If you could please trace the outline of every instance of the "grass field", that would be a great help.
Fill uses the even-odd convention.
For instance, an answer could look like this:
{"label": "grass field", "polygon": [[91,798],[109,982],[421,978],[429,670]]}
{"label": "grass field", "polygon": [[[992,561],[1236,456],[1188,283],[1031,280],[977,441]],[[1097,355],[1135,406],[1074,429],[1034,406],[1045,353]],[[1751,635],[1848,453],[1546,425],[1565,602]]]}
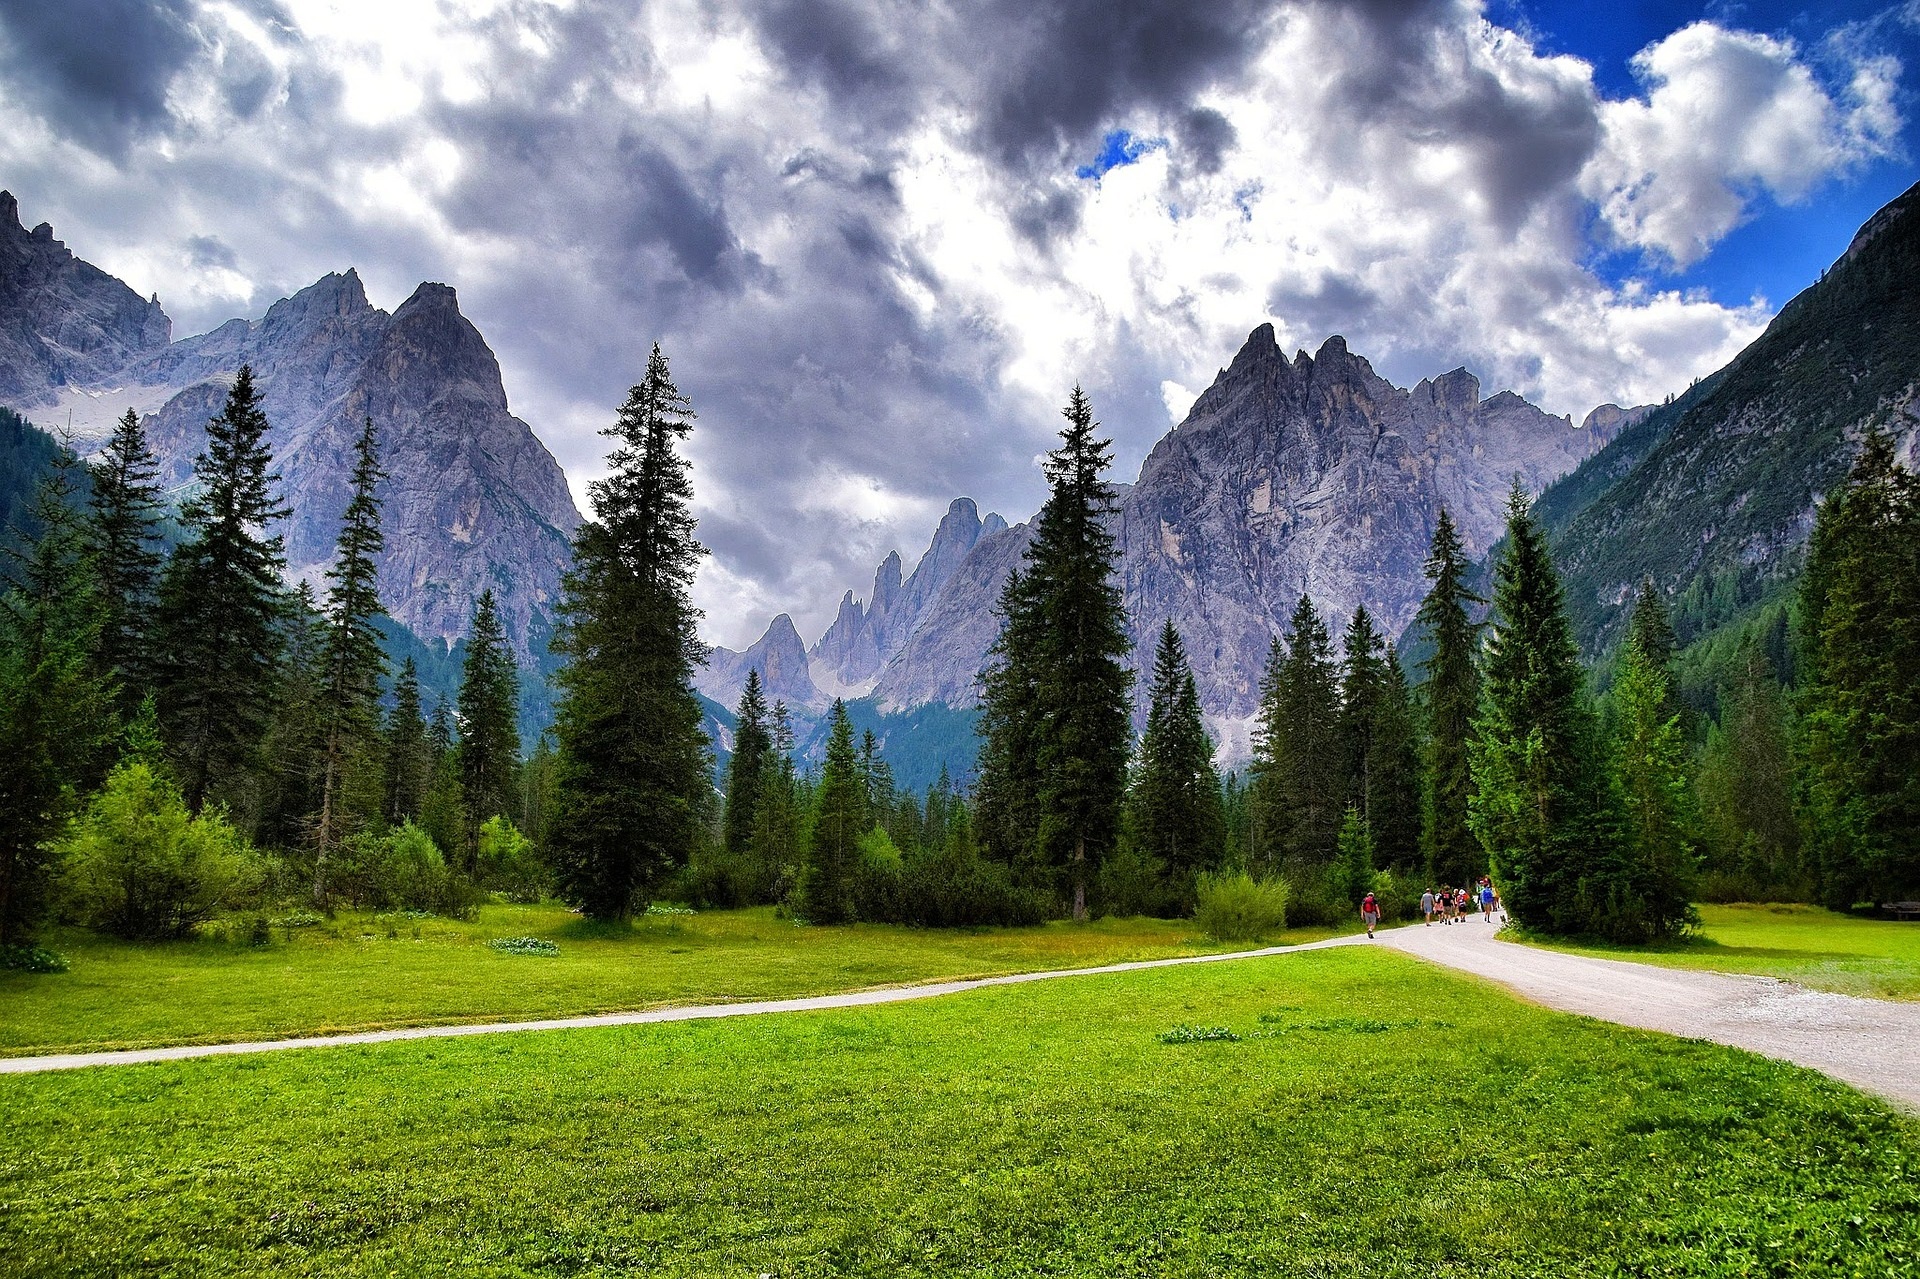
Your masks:
{"label": "grass field", "polygon": [[[0,973],[0,1055],[254,1039],[412,1025],[575,1015],[677,1004],[786,997],[957,977],[1085,966],[1231,949],[1200,939],[1191,923],[1138,919],[966,932],[875,926],[800,928],[765,909],[643,919],[630,928],[588,925],[558,906],[487,906],[475,922],[343,915],[326,925],[275,931],[270,946],[208,939],[139,947],[73,930],[48,939],[72,964],[65,974]],[[549,938],[560,945],[556,958],[500,954],[485,941],[525,935]],[[1305,941],[1330,934],[1297,929],[1275,941]]]}
{"label": "grass field", "polygon": [[1764,905],[1701,905],[1701,934],[1680,942],[1648,947],[1616,947],[1546,943],[1556,949],[1660,965],[1779,977],[1812,988],[1853,995],[1902,1000],[1920,1000],[1920,924],[1856,918],[1805,905],[1768,904]]}
{"label": "grass field", "polygon": [[[0,1079],[0,1272],[23,1275],[217,1274],[744,1275],[1086,1274],[1139,1276],[1910,1275],[1920,1272],[1920,1125],[1816,1074],[1713,1045],[1633,1032],[1548,1012],[1395,954],[1341,949],[1252,961],[1066,980],[865,1010],[291,1052]],[[1240,1039],[1162,1042],[1178,1026],[1223,1027]]]}

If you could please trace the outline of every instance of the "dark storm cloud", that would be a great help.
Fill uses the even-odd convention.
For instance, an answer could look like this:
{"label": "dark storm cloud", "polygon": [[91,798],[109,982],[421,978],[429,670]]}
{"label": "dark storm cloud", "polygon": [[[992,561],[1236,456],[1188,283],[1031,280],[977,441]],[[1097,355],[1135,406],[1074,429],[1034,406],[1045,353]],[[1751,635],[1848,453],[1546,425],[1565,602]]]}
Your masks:
{"label": "dark storm cloud", "polygon": [[1181,115],[1176,128],[1177,156],[1199,173],[1206,175],[1217,174],[1237,140],[1236,131],[1224,115],[1210,108],[1198,108]]}
{"label": "dark storm cloud", "polygon": [[188,259],[196,268],[234,268],[239,264],[232,248],[214,236],[201,235],[190,237],[186,243]]}
{"label": "dark storm cloud", "polygon": [[138,133],[154,130],[167,119],[166,91],[174,76],[200,51],[203,43],[192,28],[192,0],[0,0],[0,53],[8,80],[26,89],[44,117],[71,136],[102,152],[120,153]]}
{"label": "dark storm cloud", "polygon": [[1330,273],[1307,287],[1276,286],[1269,295],[1267,307],[1270,314],[1283,317],[1310,332],[1321,333],[1343,332],[1353,337],[1356,343],[1362,342],[1382,299],[1362,281]]}

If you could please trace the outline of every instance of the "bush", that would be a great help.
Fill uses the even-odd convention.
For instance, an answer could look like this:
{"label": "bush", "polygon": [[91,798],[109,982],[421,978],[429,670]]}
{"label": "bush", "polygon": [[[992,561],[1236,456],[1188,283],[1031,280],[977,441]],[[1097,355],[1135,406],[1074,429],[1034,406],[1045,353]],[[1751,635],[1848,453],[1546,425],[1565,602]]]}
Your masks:
{"label": "bush", "polygon": [[33,973],[63,973],[68,971],[68,963],[64,956],[43,947],[23,945],[0,946],[0,969]]}
{"label": "bush", "polygon": [[543,900],[549,892],[550,880],[548,868],[533,842],[523,834],[506,817],[495,815],[481,825],[478,834],[478,850],[481,881],[490,888],[500,892],[516,903],[532,904]]}
{"label": "bush", "polygon": [[1277,879],[1256,881],[1244,872],[1223,872],[1218,874],[1203,874],[1198,878],[1195,920],[1208,935],[1221,942],[1258,941],[1286,927],[1289,895],[1287,882]]}
{"label": "bush", "polygon": [[903,884],[903,856],[886,831],[878,826],[859,839],[857,860],[852,879],[854,918],[879,922],[899,921],[904,915]]}
{"label": "bush", "polygon": [[1007,867],[981,857],[972,842],[970,827],[960,820],[942,848],[918,850],[904,861],[901,922],[930,927],[970,927],[990,925],[1031,925],[1043,922],[1051,915],[1051,904],[1044,894],[1016,886]]}
{"label": "bush", "polygon": [[143,761],[117,767],[54,849],[64,864],[60,889],[66,912],[81,924],[134,941],[181,937],[222,908],[247,900],[264,880],[264,869],[256,854],[216,808],[190,815],[178,790]]}
{"label": "bush", "polygon": [[337,890],[357,907],[379,910],[421,910],[458,918],[471,917],[478,905],[479,893],[449,870],[439,847],[423,829],[409,822],[381,834],[366,833],[345,841],[333,882]]}
{"label": "bush", "polygon": [[1095,879],[1095,898],[1100,914],[1112,916],[1148,916],[1169,918],[1185,914],[1192,902],[1180,903],[1181,893],[1167,883],[1163,861],[1147,853],[1131,840],[1125,840],[1100,866]]}

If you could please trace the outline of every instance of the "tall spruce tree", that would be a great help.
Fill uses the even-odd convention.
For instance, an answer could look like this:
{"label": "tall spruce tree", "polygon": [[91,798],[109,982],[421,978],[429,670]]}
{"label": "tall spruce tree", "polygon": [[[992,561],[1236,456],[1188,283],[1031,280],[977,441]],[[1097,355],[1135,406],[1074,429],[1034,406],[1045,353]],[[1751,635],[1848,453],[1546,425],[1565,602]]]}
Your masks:
{"label": "tall spruce tree", "polygon": [[1345,800],[1345,784],[1339,725],[1340,712],[1339,673],[1330,636],[1309,596],[1302,596],[1291,618],[1280,683],[1279,748],[1275,753],[1280,769],[1279,805],[1285,826],[1284,848],[1287,858],[1305,866],[1322,867],[1333,859]]}
{"label": "tall spruce tree", "polygon": [[1812,889],[1802,859],[1800,826],[1793,807],[1794,774],[1789,706],[1764,647],[1751,635],[1741,644],[1730,682],[1719,691],[1719,721],[1709,727],[1696,778],[1705,869],[1718,882],[1716,900],[1806,900]]}
{"label": "tall spruce tree", "polygon": [[1495,569],[1494,619],[1486,646],[1483,704],[1471,749],[1474,787],[1469,822],[1486,852],[1507,909],[1516,921],[1541,931],[1570,934],[1608,931],[1608,921],[1630,915],[1632,885],[1624,874],[1598,798],[1606,777],[1596,765],[1595,728],[1583,699],[1583,674],[1543,529],[1532,519],[1526,494],[1516,482],[1509,501],[1506,550]]}
{"label": "tall spruce tree", "polygon": [[460,759],[453,726],[453,716],[444,699],[439,699],[428,721],[427,736],[429,763],[427,790],[422,800],[418,823],[444,853],[456,855],[467,843],[467,821],[462,807]]}
{"label": "tall spruce tree", "polygon": [[207,447],[193,462],[199,493],[182,508],[188,539],[170,558],[160,586],[156,681],[161,718],[188,806],[198,813],[216,781],[235,777],[252,767],[265,716],[271,707],[282,638],[280,623],[286,597],[279,577],[284,564],[282,537],[267,531],[286,516],[286,507],[274,496],[266,414],[261,409],[249,365],[241,366],[221,413],[207,425]]}
{"label": "tall spruce tree", "polygon": [[1074,919],[1087,918],[1087,886],[1118,831],[1131,736],[1126,618],[1116,574],[1117,546],[1108,522],[1119,508],[1103,475],[1111,461],[1112,443],[1099,437],[1089,400],[1076,384],[1065,409],[1061,443],[1042,464],[1050,490],[1027,553],[1041,620],[1041,671],[1036,690],[1039,707],[1039,843],[1045,863],[1058,870],[1070,894]]}
{"label": "tall spruce tree", "polygon": [[794,758],[795,740],[787,706],[777,698],[768,720],[770,758],[756,810],[751,846],[751,897],[762,903],[778,902],[788,895],[799,875],[802,849],[801,808]]}
{"label": "tall spruce tree", "polygon": [[1471,566],[1452,520],[1443,507],[1437,520],[1424,572],[1432,584],[1415,618],[1434,647],[1431,655],[1421,664],[1425,679],[1420,691],[1426,719],[1423,785],[1421,844],[1428,874],[1439,883],[1468,884],[1485,870],[1486,854],[1469,825],[1469,804],[1473,789],[1470,753],[1480,695],[1477,655],[1480,627],[1472,620],[1471,607],[1485,603],[1466,586]]}
{"label": "tall spruce tree", "polygon": [[1407,681],[1394,645],[1388,644],[1382,663],[1382,679],[1370,743],[1367,769],[1369,832],[1376,855],[1387,864],[1404,867],[1419,865],[1422,793],[1416,728]]}
{"label": "tall spruce tree", "polygon": [[829,714],[829,735],[824,764],[808,828],[806,865],[800,886],[800,908],[810,922],[826,924],[843,922],[853,917],[853,883],[860,856],[859,841],[873,826],[864,783],[860,779],[859,754],[853,740],[852,727],[843,701],[836,699]]}
{"label": "tall spruce tree", "polygon": [[1146,726],[1127,796],[1132,833],[1140,848],[1163,867],[1174,904],[1184,910],[1192,907],[1196,876],[1221,864],[1225,840],[1219,778],[1212,761],[1213,747],[1203,724],[1195,683],[1181,637],[1170,620],[1164,624],[1156,647]]}
{"label": "tall spruce tree", "polygon": [[1016,567],[1004,584],[994,611],[1002,623],[980,676],[981,698],[977,730],[980,740],[975,788],[974,838],[985,857],[1010,867],[1018,880],[1029,884],[1041,877],[1039,785],[1040,708],[1038,698],[1042,651],[1042,619],[1031,573]]}
{"label": "tall spruce tree", "polygon": [[1692,902],[1697,880],[1697,852],[1692,782],[1678,711],[1669,711],[1668,676],[1655,655],[1643,648],[1641,634],[1632,634],[1625,646],[1614,691],[1615,729],[1613,780],[1621,819],[1621,852],[1636,899],[1610,929],[1616,939],[1637,941],[1673,937],[1699,921]]}
{"label": "tall spruce tree", "polygon": [[579,529],[561,607],[563,623],[553,646],[565,659],[555,731],[559,756],[552,835],[553,855],[564,894],[595,918],[623,918],[692,855],[711,791],[711,764],[700,705],[691,686],[692,670],[705,660],[689,592],[704,549],[695,538],[689,461],[678,451],[695,421],[689,402],[672,381],[666,359],[656,344],[643,380],[632,388],[608,434],[616,440],[608,477],[589,486],[595,516]]}
{"label": "tall spruce tree", "polygon": [[393,683],[394,704],[386,720],[382,813],[388,823],[395,826],[419,819],[428,785],[432,756],[423,710],[416,662],[408,656]]}
{"label": "tall spruce tree", "polygon": [[99,671],[113,673],[120,684],[120,705],[127,713],[142,704],[153,675],[150,636],[161,557],[159,550],[163,491],[157,480],[158,464],[148,445],[139,416],[131,408],[117,421],[106,445],[91,466],[89,554],[100,615],[94,657]]}
{"label": "tall spruce tree", "polygon": [[458,700],[461,793],[466,829],[465,872],[471,877],[478,872],[478,831],[487,819],[497,815],[511,816],[515,808],[520,747],[517,723],[519,693],[518,674],[491,588],[484,590],[477,601],[466,648]]}
{"label": "tall spruce tree", "polygon": [[1250,778],[1245,798],[1246,818],[1246,869],[1265,878],[1277,874],[1286,855],[1291,822],[1286,800],[1289,734],[1286,699],[1286,648],[1278,636],[1271,638],[1259,690],[1260,695],[1253,734],[1253,754],[1249,769]]}
{"label": "tall spruce tree", "polygon": [[750,850],[757,806],[768,781],[772,743],[766,719],[768,711],[757,668],[749,670],[737,711],[733,754],[728,765],[723,825],[725,846],[731,854],[744,855]]}
{"label": "tall spruce tree", "polygon": [[1672,678],[1672,666],[1677,646],[1670,615],[1658,589],[1650,577],[1643,579],[1636,595],[1628,626],[1626,646],[1637,647],[1645,663],[1662,676],[1665,686],[1664,701],[1661,708],[1665,717],[1682,715],[1681,730],[1683,737],[1688,735],[1683,708]]}
{"label": "tall spruce tree", "polygon": [[1370,615],[1362,604],[1356,608],[1343,638],[1344,660],[1341,667],[1339,715],[1337,729],[1344,784],[1343,803],[1357,805],[1363,821],[1371,822],[1372,781],[1371,768],[1376,759],[1375,738],[1385,683],[1384,662],[1385,642],[1374,627]]}
{"label": "tall spruce tree", "polygon": [[46,910],[50,880],[48,844],[78,808],[78,798],[104,774],[118,726],[110,686],[93,663],[98,616],[84,530],[76,512],[80,462],[63,447],[37,488],[28,514],[37,534],[23,550],[13,551],[0,591],[0,946],[19,945],[31,936]]}
{"label": "tall spruce tree", "polygon": [[320,805],[315,824],[314,902],[324,908],[329,902],[328,866],[339,844],[360,818],[348,801],[349,772],[368,760],[377,737],[380,687],[387,668],[376,623],[384,612],[378,594],[375,558],[384,547],[377,487],[384,474],[379,467],[374,423],[367,417],[356,442],[349,501],[344,511],[333,564],[327,572],[329,587],[319,706],[322,744]]}
{"label": "tall spruce tree", "polygon": [[316,600],[311,584],[303,579],[288,596],[279,621],[280,651],[272,693],[272,711],[259,743],[251,802],[241,806],[250,811],[253,836],[257,843],[286,849],[306,845],[311,834],[311,817],[318,810],[324,739],[321,705],[324,682],[327,621]]}
{"label": "tall spruce tree", "polygon": [[1920,896],[1920,682],[1913,675],[1920,667],[1920,483],[1894,460],[1892,440],[1878,431],[1870,433],[1844,487],[1828,496],[1817,519],[1801,594],[1800,661],[1806,677],[1802,695],[1802,807],[1821,900],[1839,910],[1863,900],[1902,900]]}

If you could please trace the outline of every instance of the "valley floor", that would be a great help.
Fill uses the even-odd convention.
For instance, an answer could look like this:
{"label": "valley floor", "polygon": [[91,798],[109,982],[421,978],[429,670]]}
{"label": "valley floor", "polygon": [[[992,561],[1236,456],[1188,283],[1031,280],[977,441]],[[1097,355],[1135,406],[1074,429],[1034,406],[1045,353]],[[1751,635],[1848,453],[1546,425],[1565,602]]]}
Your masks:
{"label": "valley floor", "polygon": [[1364,942],[1291,955],[1022,984],[875,1008],[264,1054],[0,1079],[0,1272],[37,1275],[275,1273],[649,1274],[1334,1275],[1410,1276],[1911,1274],[1920,1268],[1920,1124],[1815,1073],[1712,1044],[1617,1028],[1527,1005],[1486,984]]}

